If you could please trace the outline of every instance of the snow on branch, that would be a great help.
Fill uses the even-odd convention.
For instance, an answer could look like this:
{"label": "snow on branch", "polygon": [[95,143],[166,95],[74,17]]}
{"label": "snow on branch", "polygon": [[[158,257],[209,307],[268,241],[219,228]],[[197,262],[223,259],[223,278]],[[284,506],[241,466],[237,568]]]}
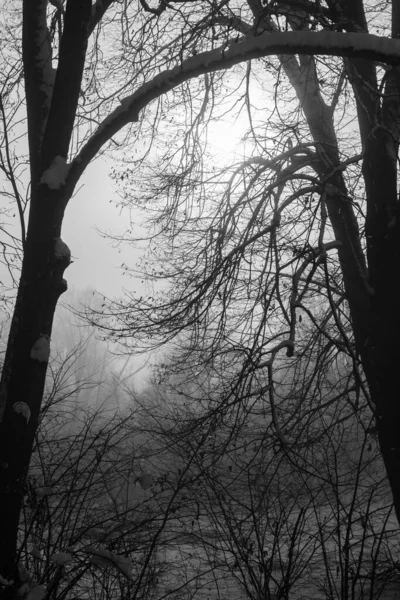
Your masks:
{"label": "snow on branch", "polygon": [[85,538],[86,537],[97,540],[105,540],[103,539],[107,536],[106,532],[103,529],[95,527],[91,527],[85,534]]}
{"label": "snow on branch", "polygon": [[26,600],[42,600],[45,598],[46,594],[46,586],[44,585],[35,585],[29,592],[25,599]]}
{"label": "snow on branch", "polygon": [[71,252],[69,248],[65,242],[59,237],[54,239],[54,256],[56,260],[65,260],[69,262],[71,258]]}
{"label": "snow on branch", "polygon": [[0,576],[0,585],[5,586],[12,586],[14,582],[13,580],[8,580],[1,575]]}
{"label": "snow on branch", "polygon": [[32,347],[30,354],[30,359],[36,360],[40,362],[47,362],[49,358],[50,354],[50,345],[49,336],[45,335],[41,335],[35,342]]}
{"label": "snow on branch", "polygon": [[99,548],[92,546],[87,546],[84,550],[84,552],[90,555],[89,561],[96,566],[115,567],[121,571],[128,579],[132,580],[131,563],[131,559],[125,556],[115,554],[105,549]]}
{"label": "snow on branch", "polygon": [[61,551],[56,553],[51,556],[50,557],[49,561],[58,566],[63,566],[68,564],[72,562],[72,556],[69,554]]}
{"label": "snow on branch", "polygon": [[239,41],[233,41],[216,49],[197,54],[171,69],[163,71],[141,86],[131,95],[121,100],[121,105],[105,118],[72,163],[70,175],[72,184],[76,183],[86,167],[103,145],[125,125],[138,120],[139,112],[152,101],[186,81],[204,74],[227,69],[242,62],[276,54],[288,54],[329,55],[365,58],[395,65],[400,65],[400,40],[361,33],[343,33],[327,31],[321,32],[299,31],[269,32],[256,37],[246,37]]}
{"label": "snow on branch", "polygon": [[44,486],[37,488],[35,491],[38,498],[40,499],[50,495],[53,494],[53,488],[50,486]]}
{"label": "snow on branch", "polygon": [[22,401],[17,401],[13,406],[13,411],[25,418],[27,423],[29,423],[29,422],[31,415],[30,407],[24,402]]}
{"label": "snow on branch", "polygon": [[40,183],[46,184],[51,190],[60,189],[66,182],[66,178],[68,173],[69,167],[64,157],[60,156],[56,156],[52,162],[49,168],[43,173],[41,178]]}

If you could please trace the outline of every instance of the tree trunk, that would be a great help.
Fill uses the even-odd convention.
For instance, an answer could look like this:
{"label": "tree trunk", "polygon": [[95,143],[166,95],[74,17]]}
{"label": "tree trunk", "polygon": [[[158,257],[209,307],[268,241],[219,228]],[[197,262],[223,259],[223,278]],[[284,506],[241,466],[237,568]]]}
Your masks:
{"label": "tree trunk", "polygon": [[15,580],[17,576],[15,571],[19,520],[25,490],[26,480],[43,395],[50,348],[49,344],[56,305],[59,297],[67,288],[63,274],[70,261],[69,249],[60,239],[61,222],[65,203],[58,190],[52,191],[42,184],[41,191],[32,205],[18,294],[10,331],[0,387],[0,548],[0,575],[8,580]]}
{"label": "tree trunk", "polygon": [[367,375],[372,400],[375,405],[379,440],[381,450],[391,488],[397,517],[400,523],[400,402],[399,379],[400,357],[400,287],[399,283],[400,265],[400,217],[397,187],[397,166],[393,156],[397,156],[397,148],[393,148],[394,137],[392,132],[382,129],[369,137],[366,147],[364,163],[364,175],[369,205],[366,224],[367,250],[370,284],[372,289],[372,331],[368,342],[372,364],[373,380]]}
{"label": "tree trunk", "polygon": [[[367,262],[364,257],[358,225],[349,198],[341,169],[339,155],[332,114],[320,94],[312,57],[300,57],[301,70],[296,68],[296,60],[292,57],[282,57],[282,64],[298,95],[320,158],[319,175],[330,185],[326,186],[325,199],[328,215],[336,238],[340,243],[338,251],[346,296],[349,303],[357,355],[360,359],[368,384],[371,399],[375,407],[380,446],[390,485],[397,517],[400,523],[400,401],[398,376],[400,361],[400,288],[398,281],[400,270],[400,218],[397,188],[397,168],[400,79],[397,69],[392,69],[387,79],[386,88],[387,95],[380,115],[378,109],[378,95],[372,92],[377,86],[372,63],[365,61],[348,61],[348,68],[354,75],[353,83],[359,103],[358,110],[361,136],[364,148],[363,169],[367,203],[366,236]],[[382,124],[373,130],[377,112]]]}
{"label": "tree trunk", "polygon": [[25,83],[31,182],[30,211],[20,281],[0,385],[0,574],[3,580],[14,581],[16,585],[4,587],[1,597],[13,597],[18,587],[17,558],[18,528],[30,459],[41,407],[50,349],[50,341],[55,310],[58,298],[68,288],[62,274],[70,261],[70,251],[60,238],[64,211],[76,182],[67,181],[68,169],[66,164],[77,108],[87,47],[89,26],[91,18],[91,0],[67,0],[64,11],[62,34],[58,50],[57,69],[53,69],[52,43],[47,24],[47,0],[24,0],[22,36],[24,76]]}

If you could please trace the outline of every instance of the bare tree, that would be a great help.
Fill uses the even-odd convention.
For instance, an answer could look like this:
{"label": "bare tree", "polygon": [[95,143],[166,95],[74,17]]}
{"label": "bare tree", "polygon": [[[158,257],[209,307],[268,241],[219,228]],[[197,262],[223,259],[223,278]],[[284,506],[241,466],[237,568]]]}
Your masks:
{"label": "bare tree", "polygon": [[[170,571],[179,582],[182,598],[192,598],[203,589],[219,598],[240,593],[253,600],[323,596],[335,600],[390,598],[398,587],[398,568],[396,558],[398,528],[375,434],[370,431],[371,417],[368,405],[364,398],[357,407],[348,402],[338,402],[338,395],[350,394],[345,370],[332,363],[325,374],[319,373],[319,399],[302,401],[304,381],[308,379],[305,367],[301,373],[291,365],[281,365],[280,381],[275,390],[279,400],[276,411],[286,438],[286,446],[282,445],[274,426],[273,408],[262,396],[242,400],[229,408],[213,400],[219,384],[215,375],[208,390],[197,382],[186,383],[186,377],[175,376],[175,393],[159,392],[164,401],[151,408],[152,420],[147,421],[153,440],[176,455],[177,464],[188,464],[186,475],[187,487],[183,490],[185,501],[179,508],[180,526],[179,547],[170,556]],[[313,365],[307,369],[311,377],[316,373]]]}
{"label": "bare tree", "polygon": [[[121,338],[132,336],[148,345],[174,340],[179,333],[187,349],[179,357],[179,366],[198,362],[198,372],[206,366],[227,377],[220,402],[227,406],[243,401],[262,390],[278,414],[278,402],[274,401],[274,368],[277,358],[285,349],[289,359],[306,361],[309,348],[320,348],[314,383],[327,361],[347,361],[350,366],[349,385],[355,398],[364,397],[376,422],[380,446],[398,517],[400,513],[400,451],[397,371],[399,362],[399,288],[397,280],[399,253],[397,175],[399,104],[399,73],[397,65],[360,55],[317,57],[310,47],[300,53],[298,47],[290,54],[288,48],[276,48],[276,56],[239,68],[234,84],[225,74],[211,75],[203,79],[203,94],[183,142],[180,130],[158,162],[151,156],[141,172],[132,165],[132,178],[121,182],[125,203],[136,200],[130,189],[135,177],[142,178],[137,205],[147,207],[153,241],[143,270],[151,291],[143,298],[130,297],[114,305],[98,320]],[[237,10],[230,3],[215,19],[217,35],[236,31],[237,43],[226,47],[226,56],[239,49],[243,38],[254,44],[282,35],[299,39],[337,39],[356,39],[367,32],[383,34],[387,43],[397,44],[399,23],[396,5],[358,1],[348,2],[262,4],[254,1]],[[248,114],[248,157],[220,170],[207,162],[202,151],[221,89],[227,92],[235,85],[239,90],[228,113],[232,123],[240,111]],[[274,420],[281,441],[285,446],[285,430]],[[182,86],[182,96],[189,100],[192,87]],[[107,326],[107,316],[116,319]],[[172,115],[173,99],[168,106]]]}
{"label": "bare tree", "polygon": [[[395,66],[399,63],[398,18],[394,8],[392,31],[379,37],[367,33],[367,24],[362,2],[306,6],[304,27],[297,29],[298,13],[285,19],[286,10],[250,3],[241,13],[228,3],[203,7],[191,2],[162,3],[157,6],[128,2],[124,5],[110,0],[71,0],[55,2],[25,0],[22,4],[22,33],[20,7],[2,3],[7,17],[4,28],[13,57],[7,59],[6,86],[2,86],[2,148],[7,153],[2,160],[7,185],[11,187],[20,223],[20,240],[16,245],[21,261],[19,283],[2,374],[0,394],[1,427],[0,432],[0,575],[15,586],[7,586],[2,594],[11,595],[18,584],[16,557],[17,534],[26,477],[38,422],[49,356],[53,317],[59,297],[66,289],[64,272],[70,262],[70,250],[61,237],[63,217],[78,181],[88,164],[111,140],[120,144],[130,135],[132,140],[156,126],[163,113],[161,100],[154,114],[145,107],[191,79],[250,60],[277,53],[323,54],[348,57],[346,71],[354,88],[359,111],[363,149],[363,171],[368,198],[367,237],[369,270],[366,294],[366,268],[354,212],[344,187],[343,171],[332,130],[333,121],[318,92],[313,58],[283,60],[313,129],[319,176],[325,183],[322,194],[335,234],[355,335],[357,357],[361,357],[371,393],[378,408],[382,450],[396,503],[399,486],[398,468],[397,413],[393,386],[399,349],[393,333],[398,330],[397,293],[392,272],[396,272],[398,229],[395,194],[397,145],[396,102],[397,68],[387,68],[381,89],[376,78],[376,62]],[[6,135],[17,119],[25,123],[29,148],[29,181],[23,192],[25,182],[8,171],[20,162],[12,145],[19,136]],[[282,18],[288,25],[293,31],[278,31]],[[21,98],[21,110],[16,109],[15,98]],[[29,217],[24,206],[29,195]]]}
{"label": "bare tree", "polygon": [[62,358],[58,357],[50,362],[51,373],[48,379],[26,485],[19,538],[18,567],[21,580],[20,595],[58,599],[86,596],[107,600],[111,598],[149,598],[165,596],[164,580],[167,576],[166,552],[176,539],[182,510],[182,478],[169,476],[170,463],[167,447],[161,454],[156,440],[153,444],[148,434],[150,406],[137,402],[132,394],[124,410],[119,411],[107,405],[107,385],[102,386],[103,405],[87,402],[100,385],[94,374],[90,377],[79,368],[85,355],[90,351],[89,338]]}

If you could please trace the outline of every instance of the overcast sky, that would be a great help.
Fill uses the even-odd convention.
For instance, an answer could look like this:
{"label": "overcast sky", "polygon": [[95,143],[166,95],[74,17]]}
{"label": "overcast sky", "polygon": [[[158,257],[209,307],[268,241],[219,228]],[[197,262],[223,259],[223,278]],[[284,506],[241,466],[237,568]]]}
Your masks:
{"label": "overcast sky", "polygon": [[[122,271],[118,267],[124,262],[133,267],[140,256],[141,252],[124,244],[122,253],[109,240],[102,238],[96,229],[107,231],[113,234],[121,234],[130,227],[128,211],[121,213],[115,202],[119,200],[116,187],[110,177],[111,163],[100,158],[89,166],[80,182],[76,196],[72,198],[65,212],[62,238],[70,248],[74,262],[68,268],[64,274],[70,289],[94,289],[108,296],[119,296],[124,288],[131,289],[140,284],[140,279],[135,281],[122,275]],[[237,144],[244,133],[245,122],[232,124],[226,118],[210,126],[209,142],[220,165],[234,160],[233,153],[238,160]],[[138,225],[142,216],[138,210],[137,217]]]}
{"label": "overcast sky", "polygon": [[62,237],[71,250],[73,262],[64,273],[70,289],[94,289],[108,296],[118,296],[124,288],[133,289],[134,282],[123,276],[119,267],[123,261],[128,262],[133,265],[139,257],[139,253],[132,248],[130,252],[125,244],[123,256],[118,248],[113,247],[112,242],[102,237],[97,230],[118,234],[129,228],[128,213],[120,214],[120,209],[114,204],[118,197],[115,187],[109,175],[111,168],[103,159],[98,159],[88,168],[81,181],[76,196],[72,198],[66,210],[65,214]]}

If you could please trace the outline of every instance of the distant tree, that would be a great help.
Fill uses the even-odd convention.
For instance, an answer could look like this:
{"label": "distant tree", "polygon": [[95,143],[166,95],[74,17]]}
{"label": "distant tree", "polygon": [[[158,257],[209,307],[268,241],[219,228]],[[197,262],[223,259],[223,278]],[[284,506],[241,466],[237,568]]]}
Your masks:
{"label": "distant tree", "polygon": [[20,595],[33,597],[37,594],[50,599],[86,597],[108,600],[115,597],[127,600],[165,596],[167,573],[166,551],[174,542],[179,527],[182,481],[178,478],[169,477],[167,451],[161,456],[158,448],[152,444],[145,426],[147,407],[126,396],[126,407],[119,411],[107,402],[107,385],[102,386],[103,404],[87,402],[101,384],[92,377],[84,377],[78,366],[91,347],[87,341],[66,355],[52,360],[26,484],[19,539],[18,567],[21,580]]}
{"label": "distant tree", "polygon": [[[287,68],[294,68],[292,82],[314,127],[312,153],[316,155],[317,173],[310,183],[314,190],[316,177],[323,182],[314,192],[322,194],[335,234],[355,335],[355,359],[361,358],[375,404],[378,408],[382,451],[397,506],[399,502],[397,402],[392,402],[399,350],[394,332],[398,331],[397,291],[392,274],[397,272],[396,162],[397,150],[396,100],[397,68],[386,68],[381,88],[376,79],[376,65],[398,65],[400,53],[397,37],[399,26],[394,4],[392,32],[386,29],[391,17],[383,10],[382,37],[368,34],[363,4],[358,1],[307,5],[301,15],[290,4],[273,6],[250,3],[238,11],[229,3],[200,5],[192,2],[159,3],[76,0],[61,1],[25,0],[19,5],[3,2],[1,54],[1,159],[6,203],[12,197],[20,228],[19,236],[12,230],[11,247],[3,245],[9,264],[9,251],[18,265],[11,272],[18,285],[0,388],[0,575],[15,584],[3,589],[2,596],[11,596],[19,586],[16,562],[18,528],[29,464],[38,424],[48,362],[54,313],[60,295],[67,289],[64,273],[70,262],[70,250],[61,238],[63,217],[82,173],[99,152],[152,133],[166,115],[161,97],[168,92],[178,104],[203,93],[201,84],[190,96],[186,86],[183,98],[177,88],[189,80],[256,58],[283,52],[349,57],[345,62],[358,101],[363,147],[363,166],[368,198],[367,234],[369,271],[367,278],[358,227],[343,179],[344,164],[337,152],[332,130],[331,112],[322,101],[312,58],[288,59]],[[323,258],[330,248],[325,238],[317,254]],[[217,234],[216,250],[226,237]],[[28,142],[28,157],[24,150],[25,132]],[[159,98],[158,104],[148,111],[148,105]],[[150,149],[140,145],[139,156]],[[299,153],[292,149],[284,160]],[[21,172],[29,163],[29,174]],[[294,31],[277,31],[287,26]],[[232,222],[226,213],[228,230]]]}
{"label": "distant tree", "polygon": [[198,589],[206,589],[218,599],[239,593],[250,599],[287,600],[305,595],[340,600],[382,599],[399,585],[396,555],[399,532],[376,438],[369,430],[371,415],[365,398],[356,408],[349,402],[342,406],[337,399],[338,394],[347,392],[344,369],[334,371],[334,364],[324,374],[319,373],[319,399],[302,399],[302,384],[307,375],[281,364],[280,383],[275,386],[279,400],[276,411],[286,438],[286,447],[282,445],[274,426],[274,415],[270,404],[261,395],[239,402],[229,408],[212,400],[219,387],[215,377],[206,394],[206,386],[197,386],[175,377],[175,393],[158,392],[165,399],[151,409],[152,419],[147,422],[153,439],[176,455],[177,464],[187,464],[184,510],[179,511],[181,528],[179,560],[174,556],[169,570],[179,573],[184,598],[192,597]]}

